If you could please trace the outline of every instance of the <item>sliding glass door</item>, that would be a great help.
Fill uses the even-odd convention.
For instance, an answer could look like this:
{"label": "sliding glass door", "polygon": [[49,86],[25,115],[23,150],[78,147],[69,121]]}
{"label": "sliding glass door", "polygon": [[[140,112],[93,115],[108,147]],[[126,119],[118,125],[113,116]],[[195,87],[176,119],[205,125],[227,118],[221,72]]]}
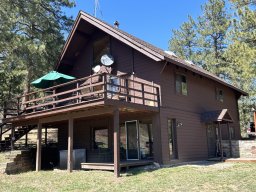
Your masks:
{"label": "sliding glass door", "polygon": [[126,152],[127,160],[138,160],[139,158],[139,136],[138,123],[135,119],[135,121],[129,121],[125,122],[126,132],[126,138],[127,148]]}

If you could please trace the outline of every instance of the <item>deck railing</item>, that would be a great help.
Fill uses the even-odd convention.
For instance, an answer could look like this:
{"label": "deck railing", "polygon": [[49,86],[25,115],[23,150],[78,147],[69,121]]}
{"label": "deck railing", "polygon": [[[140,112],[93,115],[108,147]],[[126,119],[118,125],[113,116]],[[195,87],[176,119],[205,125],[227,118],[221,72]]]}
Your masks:
{"label": "deck railing", "polygon": [[66,107],[79,104],[79,103],[83,104],[96,102],[101,100],[105,100],[109,99],[113,100],[117,100],[125,102],[139,104],[147,106],[158,107],[160,102],[159,91],[159,87],[150,82],[138,78],[126,77],[126,78],[109,74],[98,74],[79,79],[66,83],[54,86],[49,88],[34,92],[31,92],[19,97],[17,103],[17,114],[32,113]]}

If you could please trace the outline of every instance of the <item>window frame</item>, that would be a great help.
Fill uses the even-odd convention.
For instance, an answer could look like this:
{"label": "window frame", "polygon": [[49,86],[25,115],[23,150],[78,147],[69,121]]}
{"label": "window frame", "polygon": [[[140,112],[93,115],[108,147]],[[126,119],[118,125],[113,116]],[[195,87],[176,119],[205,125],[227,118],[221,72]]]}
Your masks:
{"label": "window frame", "polygon": [[[175,81],[175,90],[176,94],[186,96],[188,96],[188,80],[187,75],[186,75],[182,73],[175,73],[174,79]],[[183,77],[185,78],[186,92],[183,92],[182,84],[183,82]],[[180,87],[178,91],[177,81],[180,85]],[[178,82],[178,78],[176,77],[180,77],[179,80]]]}
{"label": "window frame", "polygon": [[[92,146],[93,150],[100,150],[109,149],[109,128],[107,127],[95,127],[97,128],[93,128],[92,142]],[[100,147],[97,145],[96,138],[96,131],[97,131],[100,130],[107,130],[107,147],[105,148]]]}
{"label": "window frame", "polygon": [[[177,128],[176,123],[178,121],[174,118],[167,118],[167,124],[168,138],[169,154],[170,161],[171,160],[177,159],[179,158],[178,151],[177,133]],[[172,144],[172,149],[170,149],[170,140],[172,140],[171,146]]]}
{"label": "window frame", "polygon": [[[215,92],[215,96],[216,100],[223,103],[224,101],[224,93],[223,89],[221,89],[218,87],[216,87]],[[222,94],[220,94],[221,91]]]}

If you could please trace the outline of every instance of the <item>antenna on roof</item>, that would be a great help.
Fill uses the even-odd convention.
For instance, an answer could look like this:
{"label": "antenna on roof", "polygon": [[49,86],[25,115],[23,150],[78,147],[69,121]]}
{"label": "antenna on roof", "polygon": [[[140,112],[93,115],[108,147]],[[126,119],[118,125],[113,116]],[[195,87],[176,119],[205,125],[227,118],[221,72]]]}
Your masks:
{"label": "antenna on roof", "polygon": [[94,0],[94,17],[97,17],[97,10],[98,12],[99,10],[102,17],[102,12],[100,8],[100,4],[99,0]]}

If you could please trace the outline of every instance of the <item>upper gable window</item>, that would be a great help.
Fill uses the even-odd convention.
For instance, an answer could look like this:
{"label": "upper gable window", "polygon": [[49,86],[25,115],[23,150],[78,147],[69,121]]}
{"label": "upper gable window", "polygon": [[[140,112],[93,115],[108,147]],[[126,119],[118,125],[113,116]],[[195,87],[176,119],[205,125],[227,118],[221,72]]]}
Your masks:
{"label": "upper gable window", "polygon": [[105,54],[110,54],[110,40],[109,36],[105,36],[95,40],[93,44],[93,67],[97,65],[101,65],[101,57]]}
{"label": "upper gable window", "polygon": [[216,88],[216,99],[219,101],[223,102],[224,100],[224,94],[222,89]]}
{"label": "upper gable window", "polygon": [[183,94],[181,95],[186,95],[188,94],[187,83],[187,79],[185,75],[177,74],[176,75],[176,93]]}

